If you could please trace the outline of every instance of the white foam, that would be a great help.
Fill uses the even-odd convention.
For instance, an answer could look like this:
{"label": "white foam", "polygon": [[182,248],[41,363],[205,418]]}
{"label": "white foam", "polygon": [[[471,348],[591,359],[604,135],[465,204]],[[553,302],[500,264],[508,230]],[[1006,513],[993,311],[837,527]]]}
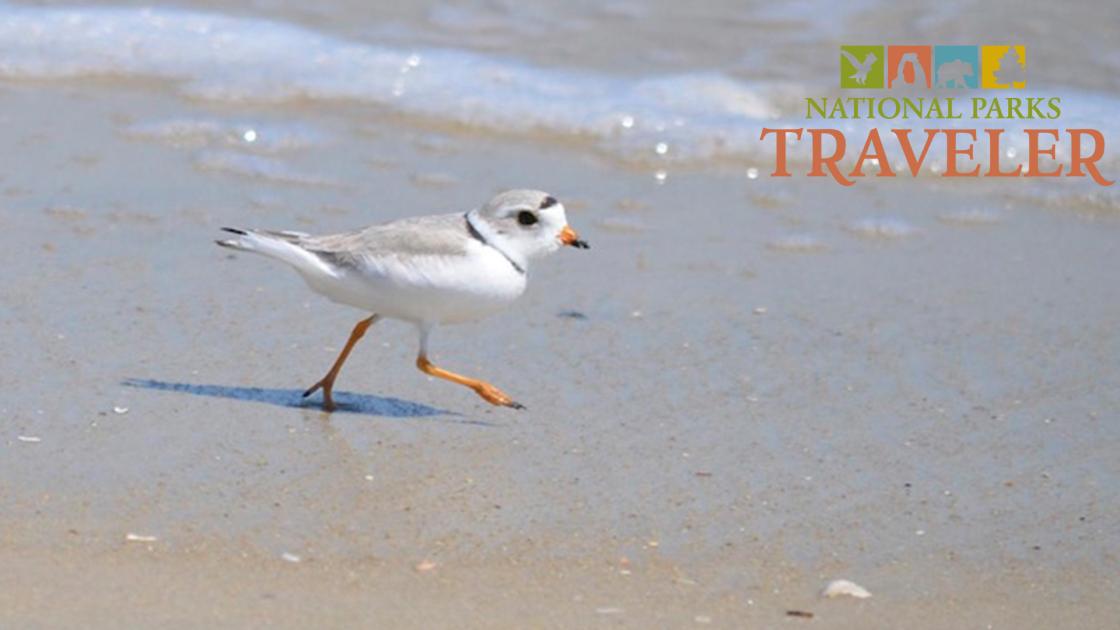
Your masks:
{"label": "white foam", "polygon": [[[458,50],[396,48],[359,42],[276,21],[171,8],[152,9],[91,7],[65,8],[0,5],[0,77],[45,79],[90,76],[144,77],[174,80],[186,96],[224,101],[282,103],[304,99],[357,101],[410,115],[505,133],[573,136],[589,139],[619,158],[659,166],[666,163],[730,158],[760,165],[764,173],[774,159],[773,139],[759,140],[760,127],[836,127],[850,131],[848,164],[872,126],[886,137],[897,122],[880,120],[824,121],[804,119],[803,97],[835,93],[835,85],[797,85],[795,75],[780,83],[748,82],[714,72],[632,78],[586,71],[539,67],[509,59]],[[1036,127],[1093,127],[1114,138],[1117,125],[1113,118],[1120,105],[1111,95],[1059,88],[1016,92],[1017,97],[1061,95],[1063,117],[1053,121],[997,122],[1006,129],[1003,149],[1025,157],[1027,140],[1021,129]],[[966,119],[951,121],[905,121],[912,127],[989,126],[994,122]],[[790,160],[805,160],[810,142],[804,140],[791,147]],[[976,161],[984,165],[988,158],[982,132],[976,148]],[[939,138],[924,169],[929,172],[944,146]],[[1118,162],[1114,150],[1105,157],[1110,168]],[[900,159],[897,147],[891,161]]]}
{"label": "white foam", "polygon": [[[753,122],[777,116],[763,86],[754,86],[717,74],[693,74],[636,79],[540,67],[465,51],[438,49],[397,49],[355,42],[274,21],[168,8],[49,8],[0,5],[0,77],[50,79],[90,76],[146,77],[177,80],[183,93],[191,97],[227,101],[282,103],[299,99],[348,100],[374,104],[401,112],[510,133],[545,133],[592,138],[622,157],[661,161],[698,159],[753,150],[758,138]],[[653,152],[658,143],[666,143],[668,156]]]}

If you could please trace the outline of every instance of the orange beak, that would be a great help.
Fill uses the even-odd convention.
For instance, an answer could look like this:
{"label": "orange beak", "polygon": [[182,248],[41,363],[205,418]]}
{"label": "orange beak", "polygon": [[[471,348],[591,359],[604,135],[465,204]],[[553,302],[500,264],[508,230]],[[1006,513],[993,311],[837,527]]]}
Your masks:
{"label": "orange beak", "polygon": [[585,249],[589,249],[589,246],[587,242],[579,239],[577,232],[566,224],[561,231],[559,237],[559,239],[563,245],[571,246],[576,248]]}

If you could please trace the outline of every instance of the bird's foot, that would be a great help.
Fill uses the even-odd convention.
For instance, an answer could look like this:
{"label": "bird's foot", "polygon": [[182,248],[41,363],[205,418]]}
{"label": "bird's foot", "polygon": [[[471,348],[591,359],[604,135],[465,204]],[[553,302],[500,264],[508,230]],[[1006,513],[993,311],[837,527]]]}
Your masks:
{"label": "bird's foot", "polygon": [[333,384],[333,379],[329,379],[325,377],[306,390],[302,395],[303,398],[307,398],[320,389],[323,389],[323,402],[322,406],[324,410],[330,412],[335,410],[336,408],[331,395]]}
{"label": "bird's foot", "polygon": [[525,409],[525,406],[515,401],[494,386],[484,382],[480,382],[474,389],[478,395],[491,404],[498,406],[504,406],[516,409]]}

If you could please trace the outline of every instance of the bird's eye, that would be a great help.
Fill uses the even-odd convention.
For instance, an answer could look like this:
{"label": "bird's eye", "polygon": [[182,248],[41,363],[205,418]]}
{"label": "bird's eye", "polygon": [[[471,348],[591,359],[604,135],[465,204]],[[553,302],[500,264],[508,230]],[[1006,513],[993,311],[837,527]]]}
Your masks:
{"label": "bird's eye", "polygon": [[533,213],[529,211],[522,211],[517,214],[517,219],[520,225],[525,226],[530,226],[538,222],[537,216]]}

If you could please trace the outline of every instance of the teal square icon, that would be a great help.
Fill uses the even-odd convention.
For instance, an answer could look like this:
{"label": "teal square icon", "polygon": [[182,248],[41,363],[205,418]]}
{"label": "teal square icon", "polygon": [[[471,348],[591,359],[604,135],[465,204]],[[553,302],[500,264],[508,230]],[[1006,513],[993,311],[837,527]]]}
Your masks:
{"label": "teal square icon", "polygon": [[978,85],[980,69],[979,60],[979,46],[948,45],[944,46],[934,46],[934,87],[938,88],[961,89],[976,89]]}

